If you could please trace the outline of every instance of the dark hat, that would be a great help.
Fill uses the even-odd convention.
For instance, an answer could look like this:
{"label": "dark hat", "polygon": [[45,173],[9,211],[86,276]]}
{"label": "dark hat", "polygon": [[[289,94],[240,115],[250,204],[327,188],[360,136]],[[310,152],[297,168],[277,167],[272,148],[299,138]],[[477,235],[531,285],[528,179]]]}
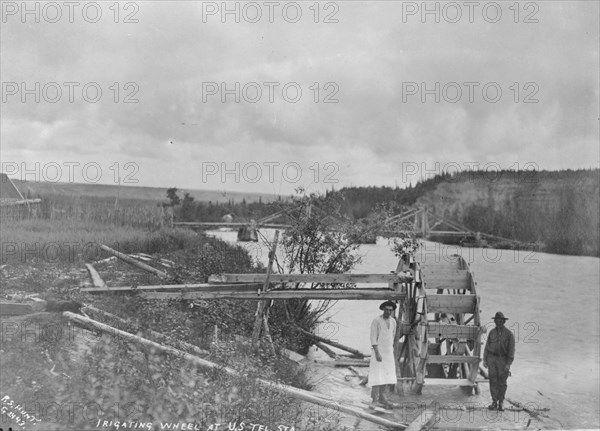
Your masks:
{"label": "dark hat", "polygon": [[508,318],[506,318],[502,312],[496,312],[495,316],[493,317],[494,321],[495,319],[499,319],[508,320]]}
{"label": "dark hat", "polygon": [[395,303],[389,300],[387,301],[382,303],[379,307],[380,310],[383,310],[384,307],[389,306],[393,307],[393,308],[395,311],[397,307]]}

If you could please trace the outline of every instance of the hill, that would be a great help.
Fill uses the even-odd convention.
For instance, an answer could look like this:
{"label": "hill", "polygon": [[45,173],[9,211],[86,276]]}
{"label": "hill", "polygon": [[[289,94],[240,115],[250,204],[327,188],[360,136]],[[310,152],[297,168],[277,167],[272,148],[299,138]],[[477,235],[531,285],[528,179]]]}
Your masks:
{"label": "hill", "polygon": [[445,218],[461,223],[473,230],[527,242],[536,242],[542,244],[545,251],[554,253],[599,256],[600,217],[600,169],[588,170],[542,171],[500,171],[492,173],[480,171],[451,175],[440,175],[404,189],[384,187],[346,188],[334,193],[341,197],[350,213],[357,217],[363,217],[377,204],[388,202],[425,207]]}
{"label": "hill", "polygon": [[[161,202],[167,202],[166,194],[167,188],[132,186],[125,186],[85,183],[61,182],[33,182],[13,179],[14,183],[24,196],[38,197],[51,196],[81,196],[101,198],[117,198],[127,200],[137,200]],[[191,189],[181,189],[180,194],[186,192],[197,201],[203,202],[226,203],[230,201],[237,202],[259,202],[272,202],[278,200],[279,196],[274,194],[262,193],[228,192],[224,191]]]}

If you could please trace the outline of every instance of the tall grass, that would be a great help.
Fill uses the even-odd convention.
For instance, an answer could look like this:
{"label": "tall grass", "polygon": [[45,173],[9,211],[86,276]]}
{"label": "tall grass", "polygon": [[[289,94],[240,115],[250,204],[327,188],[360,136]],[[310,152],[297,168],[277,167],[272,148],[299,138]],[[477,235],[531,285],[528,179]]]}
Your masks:
{"label": "tall grass", "polygon": [[27,219],[74,221],[109,224],[117,226],[128,226],[144,228],[152,231],[159,229],[170,223],[170,209],[158,204],[154,201],[136,200],[130,199],[122,200],[85,196],[70,196],[53,195],[43,198],[41,203],[28,205],[0,207],[0,217],[3,222],[17,221]]}
{"label": "tall grass", "polygon": [[170,217],[169,210],[159,206],[154,202],[138,200],[124,200],[116,201],[112,199],[83,196],[64,196],[57,195],[43,198],[41,204],[1,207],[0,212],[1,219],[0,234],[1,241],[0,258],[1,263],[25,263],[40,260],[55,263],[79,262],[97,259],[101,255],[97,244],[105,244],[117,249],[132,252],[166,252],[176,249],[185,248],[185,244],[195,240],[196,235],[192,232],[170,228]]}

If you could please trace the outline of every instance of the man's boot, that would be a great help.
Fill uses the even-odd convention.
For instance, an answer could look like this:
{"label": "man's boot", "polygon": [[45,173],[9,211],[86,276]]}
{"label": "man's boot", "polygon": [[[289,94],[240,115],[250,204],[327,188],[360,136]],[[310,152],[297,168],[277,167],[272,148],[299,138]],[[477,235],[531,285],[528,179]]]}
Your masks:
{"label": "man's boot", "polygon": [[386,408],[391,408],[394,406],[393,405],[387,398],[384,392],[384,388],[383,386],[380,393],[379,402],[380,404]]}
{"label": "man's boot", "polygon": [[501,401],[503,400],[499,401],[498,406],[498,411],[504,411],[503,405],[503,401]]}
{"label": "man's boot", "polygon": [[497,401],[495,400],[493,400],[492,405],[491,403],[488,407],[489,410],[496,410],[498,406]]}

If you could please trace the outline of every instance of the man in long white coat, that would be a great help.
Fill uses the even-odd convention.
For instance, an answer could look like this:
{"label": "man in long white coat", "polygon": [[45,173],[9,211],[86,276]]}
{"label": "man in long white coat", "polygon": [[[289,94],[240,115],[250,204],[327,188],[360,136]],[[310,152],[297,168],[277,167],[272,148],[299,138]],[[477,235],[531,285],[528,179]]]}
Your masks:
{"label": "man in long white coat", "polygon": [[372,406],[382,405],[386,407],[391,407],[394,405],[388,401],[385,395],[385,389],[386,385],[394,385],[397,383],[396,370],[393,347],[396,330],[396,321],[392,315],[396,308],[396,304],[391,301],[386,301],[379,306],[383,314],[374,319],[371,325],[370,336],[373,353],[371,356],[368,380],[368,385],[373,388],[371,392],[372,400]]}

